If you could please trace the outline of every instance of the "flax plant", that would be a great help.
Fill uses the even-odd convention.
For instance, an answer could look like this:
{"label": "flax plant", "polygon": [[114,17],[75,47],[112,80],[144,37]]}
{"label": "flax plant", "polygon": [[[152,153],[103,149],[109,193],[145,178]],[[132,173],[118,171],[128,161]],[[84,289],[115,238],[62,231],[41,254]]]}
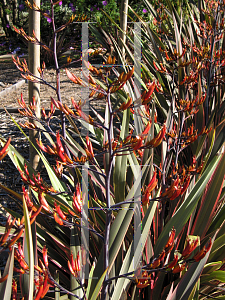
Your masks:
{"label": "flax plant", "polygon": [[[35,78],[28,68],[26,62],[13,58],[15,65],[26,79],[51,86],[55,95],[49,95],[51,102],[49,112],[42,108],[42,118],[38,119],[35,114],[35,100],[27,106],[22,95],[19,101],[22,115],[36,120],[35,125],[29,121],[17,125],[24,134],[24,129],[39,130],[46,139],[38,142],[38,150],[50,180],[49,185],[10,144],[10,138],[0,152],[0,160],[8,153],[12,161],[18,170],[25,185],[20,195],[1,185],[6,190],[13,195],[23,213],[3,209],[1,213],[8,218],[0,239],[2,250],[9,249],[9,256],[0,285],[2,299],[6,299],[13,292],[13,298],[37,299],[44,298],[66,299],[66,294],[73,299],[192,299],[221,298],[224,287],[224,178],[225,157],[223,149],[224,139],[224,21],[223,2],[204,2],[205,7],[188,7],[189,18],[183,19],[181,6],[178,14],[169,0],[166,8],[161,4],[155,9],[145,0],[146,5],[154,18],[154,27],[147,25],[137,14],[140,23],[142,51],[142,77],[137,72],[138,63],[133,55],[134,37],[130,28],[125,47],[128,61],[123,61],[123,70],[116,68],[116,51],[120,52],[116,39],[112,39],[115,55],[104,55],[105,62],[99,68],[84,60],[89,73],[81,78],[70,71],[68,62],[66,72],[69,79],[75,84],[89,89],[89,97],[83,101],[75,101],[72,97],[70,107],[63,103],[60,96],[60,69],[57,58],[57,49],[48,49],[54,54],[57,79],[56,87],[45,81],[45,63],[39,69],[42,78]],[[58,28],[54,22],[54,8],[59,1],[52,4],[51,15],[55,42],[57,33],[71,23],[74,17]],[[58,131],[53,130],[52,123],[56,107],[61,113],[61,125]],[[49,48],[34,37],[29,36],[21,29],[15,30],[28,41]],[[85,228],[89,234],[89,249],[82,243],[82,232]],[[20,286],[17,291],[18,277],[28,278],[28,287]],[[88,225],[84,221],[86,192],[88,191]],[[30,227],[35,221],[38,235],[32,237]],[[82,167],[87,175],[89,188],[84,188],[85,180],[81,172]],[[38,265],[33,262],[33,253],[37,250],[39,257]],[[98,110],[94,104],[101,100],[105,108]],[[32,248],[32,238],[37,238],[37,249]],[[49,157],[55,158],[55,166],[50,166]],[[31,186],[32,196],[28,194],[26,186]],[[88,102],[90,113],[83,109]],[[41,9],[34,5],[34,9],[42,13]],[[96,49],[91,52],[98,53],[103,49]],[[21,245],[21,239],[29,243]],[[98,31],[91,27],[97,37]],[[84,136],[84,127],[89,133]],[[136,84],[137,80],[141,83],[141,87]],[[17,263],[14,267],[14,257]],[[85,276],[86,268],[89,273]]]}

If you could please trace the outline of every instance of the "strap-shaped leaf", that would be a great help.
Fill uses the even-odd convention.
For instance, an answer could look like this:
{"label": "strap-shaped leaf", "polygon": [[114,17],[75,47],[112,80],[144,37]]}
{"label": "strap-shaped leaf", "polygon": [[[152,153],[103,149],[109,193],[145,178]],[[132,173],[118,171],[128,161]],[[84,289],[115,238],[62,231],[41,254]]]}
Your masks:
{"label": "strap-shaped leaf", "polygon": [[205,171],[200,178],[196,183],[194,187],[188,196],[181,205],[173,216],[168,222],[165,227],[158,239],[154,248],[155,252],[155,256],[160,254],[168,239],[170,230],[174,227],[176,231],[176,236],[179,234],[188,220],[191,214],[195,208],[209,180],[217,166],[220,160],[221,156],[217,156],[219,157],[214,157]]}
{"label": "strap-shaped leaf", "polygon": [[12,284],[13,273],[14,261],[14,247],[12,247],[12,249],[7,260],[3,275],[2,277],[6,276],[8,273],[8,275],[7,279],[0,284],[0,300],[7,300],[11,298]]}

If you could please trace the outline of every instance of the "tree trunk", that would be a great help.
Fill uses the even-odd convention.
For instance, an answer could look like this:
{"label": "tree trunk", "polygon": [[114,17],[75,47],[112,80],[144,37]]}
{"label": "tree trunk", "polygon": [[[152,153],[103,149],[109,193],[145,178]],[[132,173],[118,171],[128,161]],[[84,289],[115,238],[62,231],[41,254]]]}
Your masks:
{"label": "tree trunk", "polygon": [[[39,77],[39,73],[37,70],[38,67],[40,67],[40,46],[35,44],[29,43],[28,50],[28,57],[29,69],[34,75]],[[36,11],[29,9],[29,35],[32,36],[34,30],[36,36],[39,41],[40,39],[40,13]],[[33,101],[33,97],[35,98],[36,104],[36,115],[39,119],[40,117],[40,84],[38,83],[33,83],[29,81],[29,103]],[[34,148],[30,144],[30,162],[35,170],[36,169],[37,169],[39,162],[40,158]],[[31,141],[35,146],[36,144],[36,138],[40,138],[38,131],[34,130],[30,130],[29,136]],[[40,0],[35,0],[36,5],[40,8]],[[34,1],[30,1],[31,5]],[[30,122],[35,122],[31,120],[30,120]]]}
{"label": "tree trunk", "polygon": [[17,3],[18,5],[17,0],[13,0],[13,24],[14,26],[17,25]]}
{"label": "tree trunk", "polygon": [[126,41],[127,22],[128,6],[128,0],[121,0],[120,11],[120,27],[123,31],[124,32],[120,32],[120,36],[121,40],[119,40],[120,50],[121,48],[122,54],[122,61],[119,57],[119,63],[122,64],[122,63],[125,59],[125,47],[123,45]]}
{"label": "tree trunk", "polygon": [[8,9],[6,0],[3,0],[1,4],[1,16],[2,26],[4,30],[7,37],[13,37],[13,35],[14,33],[9,24],[10,23],[9,20],[10,20],[8,12],[9,12],[9,7]]}

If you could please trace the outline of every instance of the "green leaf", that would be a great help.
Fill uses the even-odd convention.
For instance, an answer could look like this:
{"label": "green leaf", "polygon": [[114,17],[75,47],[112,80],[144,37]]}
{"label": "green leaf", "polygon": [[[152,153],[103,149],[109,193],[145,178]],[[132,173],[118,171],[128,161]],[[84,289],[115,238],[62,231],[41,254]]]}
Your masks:
{"label": "green leaf", "polygon": [[159,237],[154,248],[155,252],[155,256],[160,254],[168,239],[169,233],[174,226],[176,233],[176,237],[179,234],[188,220],[191,214],[194,210],[197,205],[200,198],[208,182],[212,175],[220,160],[221,156],[217,156],[219,157],[214,157],[205,171],[200,178],[196,183],[194,187],[190,193],[186,198],[178,209],[173,216],[168,222]]}
{"label": "green leaf", "polygon": [[90,299],[91,300],[96,300],[100,291],[100,290],[102,286],[102,284],[104,280],[106,274],[108,270],[107,268],[104,272],[96,285],[96,286],[92,295]]}
{"label": "green leaf", "polygon": [[[184,275],[179,283],[173,292],[167,299],[168,300],[177,300],[175,299],[184,300],[188,300],[190,295],[195,287],[196,284],[201,274],[205,264],[207,261],[209,256],[210,250],[201,261],[192,263],[189,267],[188,270]],[[213,243],[216,236],[219,230],[217,230],[212,239],[212,243]]]}
{"label": "green leaf", "polygon": [[219,280],[221,282],[225,283],[225,271],[219,270],[215,271],[214,270],[211,274],[207,275],[202,275],[201,279],[201,283],[206,283],[211,280]]}
{"label": "green leaf", "polygon": [[33,299],[34,285],[34,252],[33,245],[31,228],[29,215],[25,199],[23,198],[23,204],[24,214],[25,234],[26,248],[28,252],[28,256],[29,274],[29,284],[28,291],[26,291],[28,294],[28,300],[32,300]]}
{"label": "green leaf", "polygon": [[201,204],[200,208],[199,208],[195,222],[195,228],[193,234],[195,235],[199,235],[202,239],[206,233],[211,223],[213,217],[217,208],[217,204],[219,200],[224,180],[225,160],[225,153],[224,153],[221,158],[221,159],[218,164],[215,171],[212,176],[203,197],[202,196]]}
{"label": "green leaf", "polygon": [[[157,206],[157,202],[150,202],[148,209],[142,222],[142,224],[139,224],[139,230],[142,226],[143,229],[139,238],[135,243],[138,243],[135,245],[137,249],[134,249],[134,242],[133,240],[127,252],[120,271],[120,275],[125,274],[129,272],[135,271],[138,266],[148,235],[155,212]],[[123,290],[123,289],[127,289],[131,281],[125,278],[119,278],[117,281],[112,298],[112,300],[120,299],[121,294]],[[133,249],[135,250],[133,253]],[[137,231],[139,231],[138,228]]]}
{"label": "green leaf", "polygon": [[11,252],[10,250],[9,256],[7,260],[3,275],[2,277],[6,276],[8,274],[7,280],[6,280],[0,284],[0,300],[7,300],[11,298],[12,286],[13,273],[14,263],[14,247],[13,245]]}
{"label": "green leaf", "polygon": [[[115,158],[115,166],[113,176],[114,187],[115,199],[115,203],[122,202],[124,201],[125,197],[126,174],[127,170],[127,154],[123,152],[122,155],[117,155]],[[129,130],[129,122],[130,110],[128,109],[123,112],[123,117],[122,126],[120,134],[120,138],[123,140],[128,134]]]}

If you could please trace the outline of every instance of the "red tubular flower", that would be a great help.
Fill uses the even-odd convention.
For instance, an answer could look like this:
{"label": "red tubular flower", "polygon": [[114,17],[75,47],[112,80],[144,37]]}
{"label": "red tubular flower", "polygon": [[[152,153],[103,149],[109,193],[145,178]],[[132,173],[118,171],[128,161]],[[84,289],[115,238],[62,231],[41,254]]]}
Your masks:
{"label": "red tubular flower", "polygon": [[45,285],[47,286],[43,286],[43,291],[41,297],[41,299],[44,298],[48,291],[50,286],[50,284]]}
{"label": "red tubular flower", "polygon": [[151,121],[149,122],[148,123],[145,128],[141,135],[145,135],[148,134],[149,131],[151,127],[152,122]]}
{"label": "red tubular flower", "polygon": [[125,110],[131,106],[132,102],[132,98],[130,97],[129,97],[127,102],[126,103],[124,102],[122,103],[119,109],[120,110],[124,111]]}
{"label": "red tubular flower", "polygon": [[44,297],[47,293],[49,289],[50,285],[49,283],[48,285],[48,274],[46,271],[44,275],[43,291],[43,292],[41,296],[41,299],[44,298]]}
{"label": "red tubular flower", "polygon": [[66,216],[65,215],[62,211],[59,204],[58,206],[55,201],[55,203],[54,204],[57,212],[60,218],[64,220],[66,220]]}
{"label": "red tubular flower", "polygon": [[15,266],[13,269],[14,272],[22,274],[25,274],[25,270],[16,268]]}
{"label": "red tubular flower", "polygon": [[94,154],[92,144],[88,136],[86,136],[86,141],[88,153],[89,155],[87,156],[91,156],[88,158],[92,158],[90,159],[94,158]]}
{"label": "red tubular flower", "polygon": [[7,281],[8,275],[7,273],[5,276],[0,278],[0,283],[4,282],[6,279]]}
{"label": "red tubular flower", "polygon": [[46,268],[48,268],[48,262],[47,249],[45,245],[42,250],[43,257],[44,263]]}
{"label": "red tubular flower", "polygon": [[10,247],[14,244],[15,244],[16,241],[22,236],[24,228],[20,229],[19,233],[14,237],[12,238],[7,246]]}
{"label": "red tubular flower", "polygon": [[33,213],[30,219],[30,224],[32,224],[35,220],[38,215],[41,211],[43,207],[42,204],[34,214]]}
{"label": "red tubular flower", "polygon": [[3,148],[0,150],[0,160],[1,160],[6,156],[7,152],[7,148],[8,148],[11,141],[11,137],[9,137]]}
{"label": "red tubular flower", "polygon": [[70,260],[71,266],[74,272],[76,269],[75,262],[73,257],[73,253],[71,253],[70,256]]}
{"label": "red tubular flower", "polygon": [[145,205],[143,206],[147,205],[149,198],[150,194],[154,189],[157,185],[158,181],[156,178],[156,176],[157,172],[155,171],[154,170],[154,174],[144,193],[144,197],[142,201],[142,205]]}
{"label": "red tubular flower", "polygon": [[197,262],[201,260],[201,259],[205,257],[206,253],[211,249],[212,244],[211,239],[210,240],[207,247],[204,246],[203,249],[196,253],[194,257],[192,258]]}
{"label": "red tubular flower", "polygon": [[6,233],[2,235],[0,240],[1,242],[1,246],[3,246],[6,242],[9,236],[11,228],[10,227]]}
{"label": "red tubular flower", "polygon": [[154,91],[155,87],[156,87],[156,83],[154,82],[150,83],[152,84],[148,84],[148,91],[145,96],[143,100],[144,100],[145,103],[151,96]]}
{"label": "red tubular flower", "polygon": [[68,261],[68,267],[71,273],[74,277],[76,277],[75,273],[73,269],[69,260]]}
{"label": "red tubular flower", "polygon": [[185,248],[182,253],[182,257],[185,259],[186,259],[190,256],[197,246],[198,244],[198,238],[193,241],[188,240],[187,243],[186,247]]}
{"label": "red tubular flower", "polygon": [[23,258],[17,256],[19,255],[16,253],[15,256],[19,263],[21,268],[24,270],[28,270],[29,268],[27,264]]}
{"label": "red tubular flower", "polygon": [[165,123],[163,127],[160,131],[155,138],[154,138],[150,141],[146,143],[146,147],[147,146],[157,147],[162,141],[165,135],[166,131],[166,127]]}
{"label": "red tubular flower", "polygon": [[133,149],[134,150],[138,150],[140,147],[141,149],[143,138],[138,136],[137,137],[134,141],[131,146]]}
{"label": "red tubular flower", "polygon": [[22,258],[25,258],[23,250],[21,246],[21,244],[19,241],[17,244],[19,253]]}
{"label": "red tubular flower", "polygon": [[144,288],[146,287],[151,283],[150,278],[147,272],[148,271],[143,271],[140,279],[139,277],[138,279],[139,275],[136,279],[136,287],[139,288]]}
{"label": "red tubular flower", "polygon": [[45,152],[48,152],[47,148],[43,145],[42,141],[38,139],[36,139],[36,142],[40,149]]}
{"label": "red tubular flower", "polygon": [[76,270],[76,272],[80,272],[81,268],[80,262],[80,258],[79,251],[75,260]]}
{"label": "red tubular flower", "polygon": [[27,205],[28,209],[31,209],[33,207],[33,203],[30,199],[28,192],[25,188],[26,187],[22,186],[23,194]]}
{"label": "red tubular flower", "polygon": [[43,271],[38,265],[34,265],[34,269],[40,273],[40,274],[44,272]]}
{"label": "red tubular flower", "polygon": [[181,193],[181,188],[175,187],[175,190],[173,194],[169,199],[172,200],[176,199]]}
{"label": "red tubular flower", "polygon": [[185,180],[185,182],[182,187],[181,189],[181,193],[179,194],[183,195],[185,193],[189,186],[190,182],[190,176],[188,176]]}
{"label": "red tubular flower", "polygon": [[168,188],[166,190],[162,195],[162,197],[166,197],[171,198],[175,191],[175,190],[177,187],[179,183],[179,175],[176,176],[178,177],[174,180],[172,182],[171,186]]}
{"label": "red tubular flower", "polygon": [[39,192],[38,194],[38,198],[40,202],[40,203],[44,209],[48,212],[50,212],[50,208],[48,203],[43,193],[44,192]]}
{"label": "red tubular flower", "polygon": [[75,213],[79,215],[81,212],[82,206],[82,202],[80,188],[79,182],[76,186],[76,193],[74,193],[73,199],[73,203],[72,203]]}
{"label": "red tubular flower", "polygon": [[12,284],[12,300],[16,300],[17,298],[17,284],[15,280],[16,279],[13,279]]}
{"label": "red tubular flower", "polygon": [[42,283],[39,287],[38,292],[34,300],[38,300],[42,298],[41,297],[43,293],[43,285]]}
{"label": "red tubular flower", "polygon": [[176,234],[176,230],[173,228],[175,227],[173,227],[168,240],[166,245],[164,249],[165,249],[166,253],[164,254],[168,254],[171,250],[173,248],[175,235]]}
{"label": "red tubular flower", "polygon": [[61,226],[63,225],[63,220],[59,217],[58,216],[56,212],[53,214],[53,215],[56,222],[57,223]]}
{"label": "red tubular flower", "polygon": [[177,264],[178,260],[178,255],[176,255],[175,254],[174,259],[167,267],[167,268],[171,269]]}
{"label": "red tubular flower", "polygon": [[173,274],[179,273],[185,269],[186,263],[185,263],[181,265],[178,265],[175,267],[174,268],[172,271]]}

